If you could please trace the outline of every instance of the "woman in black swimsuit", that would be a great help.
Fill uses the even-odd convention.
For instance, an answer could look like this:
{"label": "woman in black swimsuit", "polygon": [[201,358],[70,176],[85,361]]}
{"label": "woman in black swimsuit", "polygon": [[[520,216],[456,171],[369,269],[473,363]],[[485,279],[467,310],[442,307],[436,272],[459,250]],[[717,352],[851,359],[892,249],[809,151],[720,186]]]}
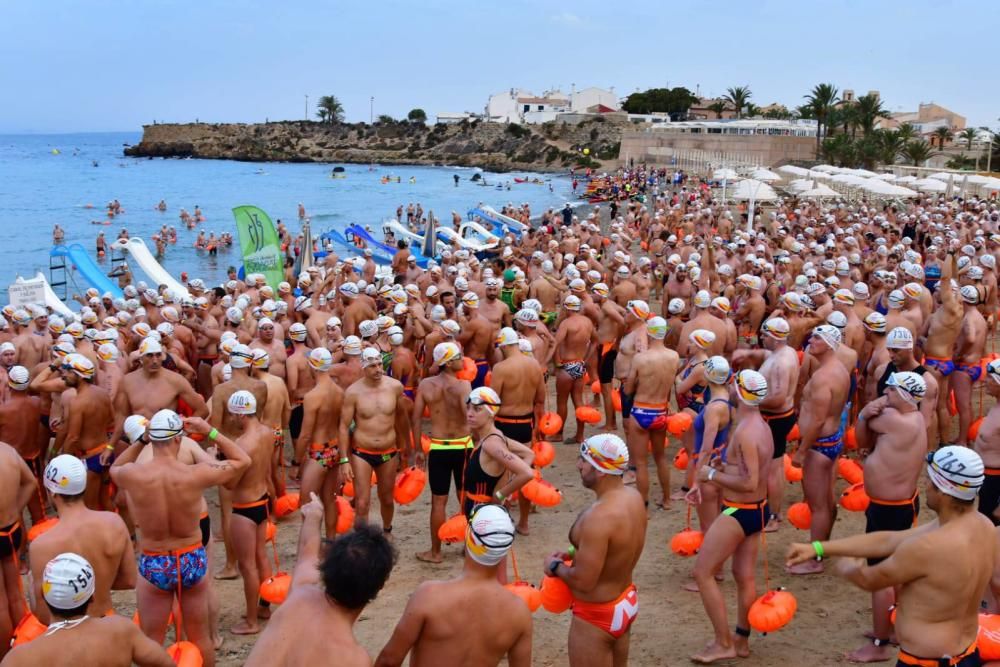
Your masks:
{"label": "woman in black swimsuit", "polygon": [[534,475],[531,465],[534,455],[530,448],[515,441],[507,439],[493,424],[501,403],[499,396],[489,387],[481,387],[472,391],[467,399],[467,420],[473,437],[477,445],[467,463],[463,481],[463,510],[468,518],[476,505],[483,503],[501,504],[511,495],[533,479]]}

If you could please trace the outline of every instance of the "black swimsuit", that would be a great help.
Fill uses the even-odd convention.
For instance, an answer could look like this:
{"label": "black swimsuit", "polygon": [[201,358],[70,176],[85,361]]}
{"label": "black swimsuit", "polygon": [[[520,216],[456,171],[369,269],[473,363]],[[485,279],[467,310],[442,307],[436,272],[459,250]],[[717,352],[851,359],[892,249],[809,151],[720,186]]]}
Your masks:
{"label": "black swimsuit", "polygon": [[482,448],[482,443],[473,451],[466,468],[464,479],[464,499],[463,510],[467,517],[471,516],[473,508],[478,504],[494,502],[493,496],[497,483],[504,474],[494,476],[486,473],[481,466],[480,459]]}

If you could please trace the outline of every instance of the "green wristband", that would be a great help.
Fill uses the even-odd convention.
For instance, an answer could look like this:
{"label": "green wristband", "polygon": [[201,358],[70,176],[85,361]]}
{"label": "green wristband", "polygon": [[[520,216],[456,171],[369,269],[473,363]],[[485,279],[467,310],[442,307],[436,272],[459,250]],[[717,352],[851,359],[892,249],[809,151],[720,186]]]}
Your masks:
{"label": "green wristband", "polygon": [[219,434],[218,430],[215,428],[211,428],[213,429],[209,432],[207,437],[211,440],[214,441],[216,440]]}
{"label": "green wristband", "polygon": [[346,464],[350,462],[350,459],[346,457],[339,459],[339,464],[341,465]]}
{"label": "green wristband", "polygon": [[568,548],[567,552],[568,554],[571,558],[575,558],[576,549],[575,546],[571,545]]}
{"label": "green wristband", "polygon": [[817,540],[812,542],[812,545],[816,554],[816,560],[822,560],[825,554],[821,542]]}

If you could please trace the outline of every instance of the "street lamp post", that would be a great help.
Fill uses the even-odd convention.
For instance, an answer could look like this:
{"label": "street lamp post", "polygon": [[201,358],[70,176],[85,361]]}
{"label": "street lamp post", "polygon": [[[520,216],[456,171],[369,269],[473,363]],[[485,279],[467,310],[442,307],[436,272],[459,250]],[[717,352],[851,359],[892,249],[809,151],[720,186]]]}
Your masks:
{"label": "street lamp post", "polygon": [[304,116],[304,120],[308,121],[308,94],[305,94],[305,99]]}
{"label": "street lamp post", "polygon": [[373,114],[374,96],[371,96],[370,101],[370,125],[374,124],[373,123]]}

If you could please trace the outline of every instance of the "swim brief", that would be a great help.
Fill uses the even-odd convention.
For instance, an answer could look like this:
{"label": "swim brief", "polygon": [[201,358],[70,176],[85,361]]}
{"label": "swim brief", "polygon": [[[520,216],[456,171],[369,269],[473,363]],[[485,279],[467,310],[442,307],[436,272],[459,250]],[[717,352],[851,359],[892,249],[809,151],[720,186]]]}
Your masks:
{"label": "swim brief", "polygon": [[559,365],[561,369],[574,380],[582,379],[586,373],[586,364],[581,360],[575,360],[573,361],[564,362]]}
{"label": "swim brief", "polygon": [[947,377],[956,369],[953,360],[925,355],[923,365],[929,368],[932,368],[939,372],[943,377]]}
{"label": "swim brief", "polygon": [[772,413],[761,410],[761,415],[770,428],[774,444],[773,457],[775,459],[781,458],[786,452],[787,446],[787,437],[797,421],[797,416],[793,408],[784,412],[776,413]]}
{"label": "swim brief", "polygon": [[533,428],[533,413],[520,416],[507,416],[499,415],[495,417],[494,422],[498,430],[506,437],[517,442],[528,445],[532,442]]}
{"label": "swim brief", "polygon": [[337,455],[338,453],[336,441],[332,441],[325,444],[321,443],[311,443],[308,457],[317,462],[325,469],[334,469],[337,463]]}
{"label": "swim brief", "polygon": [[415,399],[415,393],[416,387],[404,387],[404,396],[405,396],[412,401]]}
{"label": "swim brief", "polygon": [[108,443],[103,443],[95,447],[85,451],[82,457],[89,472],[98,475],[102,475],[110,466],[110,461],[108,465],[102,465],[100,461],[101,456],[107,447]]}
{"label": "swim brief", "polygon": [[488,362],[486,359],[480,359],[475,361],[476,371],[476,375],[471,384],[473,389],[479,388],[485,386],[485,379],[490,370]]}
{"label": "swim brief", "polygon": [[0,530],[0,559],[5,559],[14,555],[18,552],[22,544],[23,538],[23,527],[21,521],[18,520]]}
{"label": "swim brief", "polygon": [[[916,523],[919,512],[919,495],[915,493],[911,498],[897,501],[888,501],[872,498],[866,511],[866,533],[882,531],[903,531],[912,528]],[[866,560],[869,566],[873,566],[885,560],[884,558],[870,558]]]}
{"label": "swim brief", "polygon": [[[667,405],[663,404],[634,403],[630,412],[630,416],[635,420],[639,427],[645,430],[664,430],[666,426]],[[624,413],[624,400],[623,402],[623,415]]]}
{"label": "swim brief", "polygon": [[289,421],[289,429],[293,440],[297,440],[300,434],[304,415],[303,404],[300,402],[292,406]]}
{"label": "swim brief", "polygon": [[611,342],[603,343],[598,349],[598,377],[601,385],[610,384],[614,378],[614,368],[618,353],[615,340]]}
{"label": "swim brief", "polygon": [[138,573],[151,584],[166,592],[190,588],[200,582],[207,572],[207,559],[205,547],[198,543],[189,547],[164,553],[144,551],[139,555]]}
{"label": "swim brief", "polygon": [[992,521],[994,525],[1000,525],[1000,521],[993,516],[994,512],[1000,504],[1000,469],[987,467],[985,470],[985,478],[978,495],[978,511],[984,515]]}
{"label": "swim brief", "polygon": [[247,503],[233,503],[232,510],[233,514],[244,517],[252,521],[257,525],[259,525],[266,520],[269,514],[268,505],[268,496],[266,492],[258,500]]}
{"label": "swim brief", "polygon": [[770,515],[768,501],[764,499],[753,503],[740,503],[723,500],[724,508],[721,515],[729,516],[735,519],[743,530],[745,537],[751,536],[761,531],[766,524]]}
{"label": "swim brief", "polygon": [[394,448],[387,450],[380,451],[368,450],[357,447],[352,447],[351,451],[353,455],[364,461],[373,469],[377,468],[382,465],[392,460],[398,453],[398,449]]}
{"label": "swim brief", "polygon": [[600,603],[587,602],[576,600],[572,603],[572,612],[574,616],[602,630],[616,639],[627,633],[639,613],[639,604],[636,585],[631,584],[618,598],[612,601]]}
{"label": "swim brief", "polygon": [[826,457],[835,462],[843,448],[843,431],[842,429],[834,434],[820,438],[817,440],[812,449],[816,452]]}
{"label": "swim brief", "polygon": [[967,649],[958,655],[939,658],[921,658],[910,654],[901,648],[897,657],[897,667],[977,667],[982,664],[975,640]]}
{"label": "swim brief", "polygon": [[977,364],[969,364],[961,362],[955,362],[955,369],[967,374],[973,383],[977,382],[981,375],[982,369],[981,365]]}
{"label": "swim brief", "polygon": [[624,420],[631,416],[634,404],[634,394],[627,394],[620,386],[619,392],[622,408],[621,413]]}
{"label": "swim brief", "polygon": [[[441,496],[447,496],[451,487],[451,482],[453,479],[456,489],[461,490],[466,464],[472,450],[464,448],[434,449],[433,443],[427,459],[428,467],[428,479],[432,495]],[[468,438],[470,443],[472,438]]]}
{"label": "swim brief", "polygon": [[544,311],[540,313],[540,318],[542,322],[546,325],[553,324],[556,320],[558,315],[558,311]]}

